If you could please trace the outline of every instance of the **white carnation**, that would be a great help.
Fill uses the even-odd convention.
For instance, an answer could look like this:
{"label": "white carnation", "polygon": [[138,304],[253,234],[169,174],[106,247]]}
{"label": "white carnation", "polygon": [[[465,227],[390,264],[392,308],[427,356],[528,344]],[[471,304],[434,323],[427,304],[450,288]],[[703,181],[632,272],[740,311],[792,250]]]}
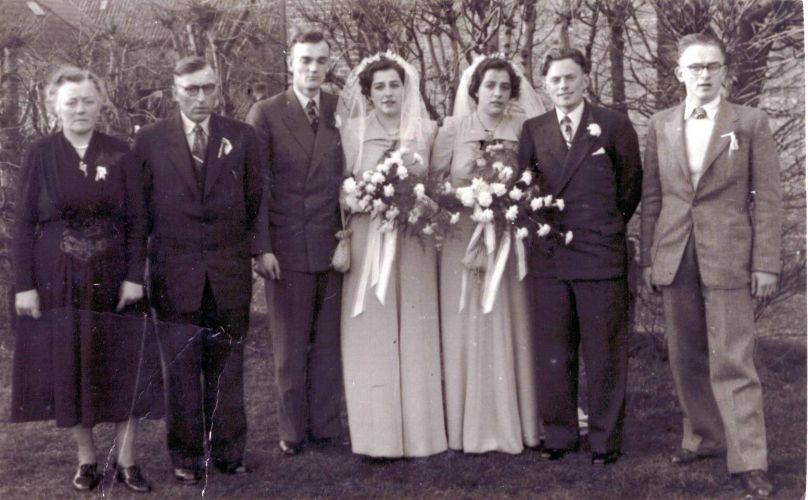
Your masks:
{"label": "white carnation", "polygon": [[513,200],[517,201],[522,199],[524,192],[520,189],[517,187],[513,187],[511,191],[509,193],[509,197]]}
{"label": "white carnation", "polygon": [[413,191],[416,196],[416,197],[421,198],[425,195],[425,187],[422,183],[418,183],[413,187]]}
{"label": "white carnation", "polygon": [[533,211],[536,211],[542,208],[544,199],[542,197],[538,197],[533,199],[530,201],[530,206]]}
{"label": "white carnation", "polygon": [[371,176],[370,182],[371,182],[375,184],[380,184],[385,183],[386,179],[384,174],[380,172],[374,172]]}
{"label": "white carnation", "polygon": [[559,198],[560,199],[556,199],[555,204],[559,211],[563,211],[565,207],[565,205],[564,200]]}
{"label": "white carnation", "polygon": [[572,231],[567,231],[565,234],[565,245],[569,245],[573,238],[573,234]]}
{"label": "white carnation", "polygon": [[347,194],[353,194],[356,192],[357,186],[356,180],[352,177],[347,177],[343,182],[343,191]]}
{"label": "white carnation", "polygon": [[551,227],[547,224],[540,224],[540,226],[537,232],[537,235],[542,238],[547,236],[550,232],[551,231]]}
{"label": "white carnation", "polygon": [[528,235],[528,229],[524,227],[521,227],[516,230],[515,235],[518,240],[524,240]]}
{"label": "white carnation", "polygon": [[408,169],[402,165],[399,165],[396,171],[396,175],[402,180],[406,179],[408,177],[409,173],[408,174]]}
{"label": "white carnation", "polygon": [[456,213],[452,213],[449,220],[449,223],[453,225],[457,223],[459,221],[460,217],[460,212],[454,212]]}
{"label": "white carnation", "polygon": [[511,222],[515,221],[518,215],[518,207],[515,205],[511,205],[506,211],[505,216],[506,220],[511,221]]}
{"label": "white carnation", "polygon": [[384,196],[388,197],[392,197],[395,193],[395,189],[393,185],[391,184],[385,184],[383,188],[383,192]]}
{"label": "white carnation", "polygon": [[477,196],[477,203],[482,207],[489,207],[493,201],[492,194],[487,191],[480,191]]}
{"label": "white carnation", "polygon": [[522,175],[520,180],[526,185],[530,185],[531,184],[533,179],[530,171],[523,171]]}
{"label": "white carnation", "polygon": [[504,196],[507,192],[507,188],[505,184],[501,183],[492,183],[490,186],[491,190],[495,195],[499,197]]}

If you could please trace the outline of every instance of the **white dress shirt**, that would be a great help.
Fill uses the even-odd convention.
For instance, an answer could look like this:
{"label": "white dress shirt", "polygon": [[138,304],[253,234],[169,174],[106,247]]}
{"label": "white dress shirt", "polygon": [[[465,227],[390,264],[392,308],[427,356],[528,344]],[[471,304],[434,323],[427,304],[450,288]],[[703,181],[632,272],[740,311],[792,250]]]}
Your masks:
{"label": "white dress shirt", "polygon": [[180,114],[182,119],[184,131],[189,148],[189,150],[193,151],[194,135],[195,137],[194,130],[197,124],[201,127],[207,139],[209,139],[209,128],[210,116],[209,116],[199,123],[193,121],[188,118],[181,112]]}
{"label": "white dress shirt", "polygon": [[563,129],[561,129],[561,120],[566,116],[570,117],[571,123],[572,132],[571,141],[576,136],[577,129],[581,122],[584,109],[584,101],[582,100],[580,104],[574,109],[570,112],[566,113],[559,108],[555,107],[560,128],[562,133],[562,137],[564,137]]}
{"label": "white dress shirt", "polygon": [[[712,101],[701,106],[692,103],[686,99],[684,109],[685,131],[685,144],[692,185],[696,188],[705,168],[704,161],[707,150],[714,126],[720,102],[720,95]],[[707,117],[702,119],[696,119],[692,114],[698,106],[705,110]]]}

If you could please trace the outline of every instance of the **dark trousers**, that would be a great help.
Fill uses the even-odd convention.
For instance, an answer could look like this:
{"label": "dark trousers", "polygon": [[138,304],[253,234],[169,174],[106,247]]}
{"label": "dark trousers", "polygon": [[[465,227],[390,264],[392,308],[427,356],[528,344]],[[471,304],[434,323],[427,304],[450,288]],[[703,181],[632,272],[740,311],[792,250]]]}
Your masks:
{"label": "dark trousers", "polygon": [[317,273],[304,273],[285,270],[280,280],[266,280],[266,292],[269,315],[269,327],[274,356],[280,439],[299,443],[308,437],[317,439],[338,437],[340,430],[340,400],[342,392],[341,373],[340,338],[341,275],[332,271]]}
{"label": "dark trousers", "polygon": [[628,293],[625,279],[564,281],[552,278],[535,278],[531,280],[530,289],[532,330],[535,341],[537,387],[537,396],[546,434],[546,446],[552,448],[574,448],[579,441],[577,406],[579,345],[581,346],[587,378],[587,394],[589,417],[589,441],[593,452],[604,453],[620,450],[624,415],[627,371],[627,325]]}
{"label": "dark trousers", "polygon": [[249,320],[249,303],[240,309],[218,310],[210,285],[206,282],[201,307],[192,314],[158,310],[158,333],[165,384],[167,441],[170,456],[175,467],[199,467],[204,463],[206,438],[209,446],[210,456],[214,461],[233,463],[241,461],[245,447],[247,427],[243,396],[243,342],[247,332]]}

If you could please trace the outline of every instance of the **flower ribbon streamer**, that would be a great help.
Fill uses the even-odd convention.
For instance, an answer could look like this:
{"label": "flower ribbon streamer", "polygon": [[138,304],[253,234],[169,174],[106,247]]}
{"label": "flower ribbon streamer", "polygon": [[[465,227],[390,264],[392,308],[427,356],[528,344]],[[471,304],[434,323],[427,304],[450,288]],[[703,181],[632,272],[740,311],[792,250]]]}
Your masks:
{"label": "flower ribbon streamer", "polygon": [[[492,312],[500,283],[504,274],[512,245],[516,254],[518,278],[521,282],[527,274],[526,253],[523,239],[518,239],[513,243],[512,231],[506,231],[497,248],[493,224],[489,223],[478,223],[467,247],[464,260],[473,259],[480,238],[483,234],[488,261],[486,273],[483,283],[483,291],[481,301],[483,315]],[[461,291],[459,311],[463,311],[466,305],[466,296],[470,271],[467,267],[463,272],[461,284]]]}
{"label": "flower ribbon streamer", "polygon": [[390,224],[383,222],[379,217],[371,217],[368,230],[368,234],[357,293],[351,317],[355,317],[365,311],[365,296],[370,288],[375,287],[375,295],[381,304],[385,304],[386,296],[386,290],[389,282],[396,251],[398,230]]}

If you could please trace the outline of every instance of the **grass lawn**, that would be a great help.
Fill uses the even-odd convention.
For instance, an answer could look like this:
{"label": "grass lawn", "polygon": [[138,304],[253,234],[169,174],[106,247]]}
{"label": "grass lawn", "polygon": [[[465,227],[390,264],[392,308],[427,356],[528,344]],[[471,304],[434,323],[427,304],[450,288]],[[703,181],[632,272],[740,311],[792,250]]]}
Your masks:
{"label": "grass lawn", "polygon": [[[382,464],[369,462],[351,454],[348,444],[325,450],[308,449],[294,457],[282,457],[277,449],[271,353],[262,315],[258,315],[247,346],[246,391],[250,429],[246,459],[255,471],[242,480],[212,472],[206,483],[193,488],[174,484],[164,444],[163,421],[146,421],[141,427],[139,453],[145,476],[154,484],[153,498],[481,498],[634,499],[742,498],[739,484],[728,476],[723,459],[708,460],[677,469],[668,464],[667,455],[679,446],[680,419],[667,362],[656,357],[649,348],[636,350],[631,362],[623,460],[607,468],[591,467],[587,450],[555,463],[540,462],[536,451],[527,451],[517,456],[495,453],[472,455],[450,452],[426,459],[399,460]],[[805,494],[806,462],[806,351],[804,340],[760,339],[756,355],[764,389],[769,446],[770,471],[776,487],[776,498],[799,499]],[[150,498],[130,493],[109,478],[102,489],[88,494],[73,493],[69,482],[75,466],[75,448],[69,433],[48,423],[0,424],[0,499],[40,499],[103,496],[111,498]],[[0,415],[9,415],[11,342],[4,338],[0,345]],[[111,442],[113,428],[106,424],[98,428],[97,441],[101,450]]]}

